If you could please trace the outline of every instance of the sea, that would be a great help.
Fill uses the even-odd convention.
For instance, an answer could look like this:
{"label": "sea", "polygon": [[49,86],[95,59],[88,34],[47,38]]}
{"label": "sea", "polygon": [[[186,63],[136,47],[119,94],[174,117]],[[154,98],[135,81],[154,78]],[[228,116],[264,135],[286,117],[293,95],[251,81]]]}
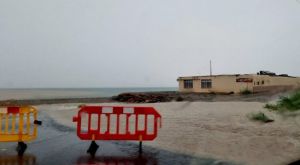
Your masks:
{"label": "sea", "polygon": [[175,87],[144,87],[142,88],[33,88],[11,89],[0,89],[0,100],[33,99],[44,99],[65,98],[75,98],[104,97],[108,97],[115,96],[121,93],[132,92],[146,92],[167,91],[175,91],[179,90]]}

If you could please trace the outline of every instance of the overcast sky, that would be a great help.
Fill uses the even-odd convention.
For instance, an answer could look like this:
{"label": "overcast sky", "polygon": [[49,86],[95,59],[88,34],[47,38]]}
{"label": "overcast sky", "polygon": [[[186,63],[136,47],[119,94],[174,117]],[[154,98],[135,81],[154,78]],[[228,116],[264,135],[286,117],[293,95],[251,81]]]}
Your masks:
{"label": "overcast sky", "polygon": [[0,88],[35,87],[141,87],[177,86],[176,78],[180,76],[199,75],[209,75],[209,59],[213,60],[213,74],[250,73],[255,73],[260,70],[266,70],[300,76],[300,1],[294,0],[137,0],[30,0],[24,1],[14,0],[0,0]]}

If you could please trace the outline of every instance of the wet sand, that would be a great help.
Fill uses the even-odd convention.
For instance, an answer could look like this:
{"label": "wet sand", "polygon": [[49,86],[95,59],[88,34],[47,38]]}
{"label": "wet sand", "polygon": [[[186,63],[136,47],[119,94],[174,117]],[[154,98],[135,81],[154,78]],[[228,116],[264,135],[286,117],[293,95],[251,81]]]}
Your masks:
{"label": "wet sand", "polygon": [[[281,116],[263,109],[264,103],[254,102],[171,102],[167,103],[135,104],[113,103],[103,103],[95,105],[115,105],[138,106],[153,106],[162,114],[163,124],[155,141],[151,142],[146,142],[143,144],[160,149],[167,150],[167,151],[199,157],[205,157],[253,165],[266,164],[275,165],[286,164],[300,158],[300,116],[285,118]],[[76,115],[78,104],[55,104],[51,105],[41,105],[37,108],[46,113],[58,123],[74,129],[75,125],[72,121],[72,117]],[[250,121],[246,116],[250,113],[257,112],[262,111],[275,120],[275,122],[266,124]]]}

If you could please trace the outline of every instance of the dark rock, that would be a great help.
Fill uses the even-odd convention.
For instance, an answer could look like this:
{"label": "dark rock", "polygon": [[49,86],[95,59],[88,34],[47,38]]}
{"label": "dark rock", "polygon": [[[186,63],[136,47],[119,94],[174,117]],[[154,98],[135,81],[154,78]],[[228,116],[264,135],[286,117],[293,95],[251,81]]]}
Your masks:
{"label": "dark rock", "polygon": [[180,96],[176,98],[176,101],[180,102],[184,100],[184,99]]}
{"label": "dark rock", "polygon": [[274,122],[274,120],[273,119],[269,119],[263,122],[267,123]]}
{"label": "dark rock", "polygon": [[124,93],[119,95],[115,97],[114,96],[114,100],[122,102],[135,103],[151,103],[162,102],[166,102],[172,100],[168,97],[169,96],[165,94],[161,94],[145,93]]}

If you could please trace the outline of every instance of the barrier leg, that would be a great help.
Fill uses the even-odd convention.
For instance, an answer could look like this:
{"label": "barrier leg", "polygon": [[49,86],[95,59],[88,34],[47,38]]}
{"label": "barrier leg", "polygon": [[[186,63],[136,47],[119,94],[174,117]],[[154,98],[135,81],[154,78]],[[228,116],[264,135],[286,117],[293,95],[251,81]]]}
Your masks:
{"label": "barrier leg", "polygon": [[22,156],[27,148],[27,144],[25,144],[25,143],[21,141],[22,142],[18,142],[18,145],[16,149],[17,151],[19,156]]}
{"label": "barrier leg", "polygon": [[139,144],[139,154],[142,154],[142,141],[140,141]]}
{"label": "barrier leg", "polygon": [[99,147],[99,145],[97,145],[95,141],[92,141],[87,151],[87,154],[88,152],[91,156],[95,156],[95,154]]}

